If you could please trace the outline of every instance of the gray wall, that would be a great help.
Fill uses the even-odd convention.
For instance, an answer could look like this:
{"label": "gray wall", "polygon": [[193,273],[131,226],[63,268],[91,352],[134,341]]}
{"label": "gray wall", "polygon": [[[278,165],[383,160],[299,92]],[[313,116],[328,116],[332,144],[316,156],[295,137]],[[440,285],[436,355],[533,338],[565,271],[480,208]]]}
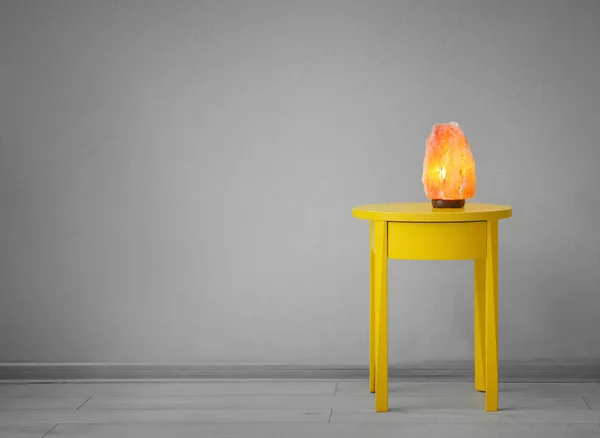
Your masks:
{"label": "gray wall", "polygon": [[[420,179],[425,140],[434,122],[459,121],[470,141],[477,165],[478,191],[474,201],[512,204],[515,216],[500,225],[500,356],[506,360],[600,361],[600,178],[597,169],[600,164],[600,4],[590,1],[246,1],[5,1],[0,2],[0,361],[366,365],[368,348],[368,223],[351,218],[351,207],[370,202],[426,201]],[[390,267],[390,364],[467,359],[472,355],[472,264],[465,262],[391,262]]]}

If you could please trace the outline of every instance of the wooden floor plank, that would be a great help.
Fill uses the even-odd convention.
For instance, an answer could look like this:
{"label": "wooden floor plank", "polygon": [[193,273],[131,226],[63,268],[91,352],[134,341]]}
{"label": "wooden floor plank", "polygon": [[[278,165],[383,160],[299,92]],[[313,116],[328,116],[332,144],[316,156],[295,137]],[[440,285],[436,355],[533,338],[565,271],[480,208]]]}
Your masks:
{"label": "wooden floor plank", "polygon": [[332,395],[315,396],[303,395],[243,396],[177,396],[155,397],[93,397],[80,409],[85,410],[104,410],[108,409],[125,410],[135,409],[139,410],[170,409],[309,409],[332,409],[333,407],[360,408],[370,400],[356,400],[356,397],[338,398]]}
{"label": "wooden floor plank", "polygon": [[52,429],[56,424],[36,425],[6,425],[0,424],[0,437],[5,438],[41,438],[44,434]]}
{"label": "wooden floor plank", "polygon": [[[82,410],[139,409],[203,409],[207,408],[218,409],[370,409],[374,403],[372,394],[335,394],[337,395],[309,396],[302,395],[282,396],[202,396],[120,397],[93,397],[83,405]],[[389,396],[390,407],[400,409],[484,409],[485,395],[471,390],[471,394],[462,394],[450,396],[444,395],[408,395],[395,393]],[[504,410],[523,410],[527,409],[540,410],[589,410],[582,397],[554,397],[538,396],[526,397],[516,394],[502,394],[501,403]]]}
{"label": "wooden floor plank", "polygon": [[389,422],[393,423],[402,422],[419,422],[455,424],[459,423],[470,424],[482,423],[487,424],[510,423],[545,424],[559,424],[588,423],[598,425],[600,421],[600,411],[586,410],[536,410],[487,412],[480,410],[457,410],[449,409],[432,411],[427,409],[414,409],[408,410],[394,409],[384,414],[376,413],[372,410],[340,410],[333,410],[331,422],[338,423],[352,423]]}
{"label": "wooden floor plank", "polygon": [[[516,394],[528,396],[580,397],[586,395],[595,395],[600,396],[600,384],[596,383],[507,383],[499,385],[499,394]],[[427,382],[389,382],[389,394],[400,393],[410,395],[451,395],[468,394],[474,391],[472,382]],[[364,381],[343,381],[338,383],[336,394],[368,394],[368,381]]]}
{"label": "wooden floor plank", "polygon": [[200,437],[223,438],[241,437],[246,438],[304,438],[308,437],[321,438],[364,438],[368,437],[387,438],[409,437],[418,438],[444,437],[449,438],[496,438],[500,437],[537,438],[598,438],[600,431],[599,425],[589,424],[455,424],[450,425],[441,423],[381,423],[359,424],[310,424],[306,423],[284,424],[238,424],[230,423],[208,424],[137,424],[115,425],[58,425],[46,438],[196,438]]}
{"label": "wooden floor plank", "polygon": [[40,397],[30,396],[28,397],[0,397],[0,410],[29,409],[61,410],[66,409],[71,410],[76,409],[84,403],[89,398],[84,396],[74,397]]}
{"label": "wooden floor plank", "polygon": [[600,395],[587,395],[583,397],[582,397],[591,410],[600,410]]}
{"label": "wooden floor plank", "polygon": [[332,381],[283,381],[279,382],[269,381],[232,382],[224,381],[206,381],[204,382],[176,382],[154,383],[137,383],[133,382],[123,383],[70,383],[26,384],[0,384],[0,397],[49,396],[145,396],[192,395],[202,396],[227,395],[314,395],[334,394],[336,383]]}
{"label": "wooden floor plank", "polygon": [[224,422],[328,422],[331,409],[300,410],[242,409],[170,409],[168,410],[72,410],[10,410],[0,411],[0,424],[12,424],[27,425],[55,423],[64,424],[91,424],[114,423],[165,423]]}

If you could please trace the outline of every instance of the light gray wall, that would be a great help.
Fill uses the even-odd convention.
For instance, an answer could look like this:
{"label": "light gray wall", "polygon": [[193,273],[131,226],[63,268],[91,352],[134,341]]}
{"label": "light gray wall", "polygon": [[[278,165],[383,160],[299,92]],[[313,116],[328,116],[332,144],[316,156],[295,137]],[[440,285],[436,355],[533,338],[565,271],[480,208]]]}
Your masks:
{"label": "light gray wall", "polygon": [[[478,191],[474,201],[512,204],[515,216],[500,225],[500,356],[517,360],[600,360],[600,141],[600,5],[593,1],[210,1],[37,1],[7,0],[0,2],[0,362],[166,362],[279,364],[366,365],[368,349],[368,223],[351,218],[351,207],[370,202],[426,201],[420,179],[425,140],[434,122],[459,121],[470,141],[477,165]],[[466,262],[394,262],[390,262],[390,364],[471,358],[472,351],[472,265]]]}

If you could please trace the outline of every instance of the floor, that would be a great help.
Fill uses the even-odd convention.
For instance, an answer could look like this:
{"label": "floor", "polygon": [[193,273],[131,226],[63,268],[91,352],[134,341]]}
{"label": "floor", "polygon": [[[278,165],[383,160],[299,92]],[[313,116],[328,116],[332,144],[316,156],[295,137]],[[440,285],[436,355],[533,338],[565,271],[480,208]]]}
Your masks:
{"label": "floor", "polygon": [[76,437],[81,438],[176,438],[191,437],[232,438],[309,437],[380,438],[405,436],[412,437],[564,437],[600,437],[600,383],[501,384],[499,400],[501,411],[496,413],[484,413],[484,395],[473,390],[471,383],[447,382],[390,382],[390,413],[375,413],[367,381],[255,380],[203,381],[56,383],[0,384],[0,438]]}

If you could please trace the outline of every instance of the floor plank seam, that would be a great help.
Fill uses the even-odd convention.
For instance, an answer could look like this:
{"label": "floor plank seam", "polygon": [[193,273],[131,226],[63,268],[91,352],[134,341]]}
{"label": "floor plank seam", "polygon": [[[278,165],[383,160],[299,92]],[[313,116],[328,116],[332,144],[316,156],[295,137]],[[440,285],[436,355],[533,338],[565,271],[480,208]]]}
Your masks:
{"label": "floor plank seam", "polygon": [[45,433],[44,434],[41,438],[44,438],[45,437],[55,429],[58,425],[59,424],[55,424],[52,428]]}
{"label": "floor plank seam", "polygon": [[80,403],[82,404],[78,406],[76,410],[78,410],[92,398],[91,396],[89,397],[82,403]]}
{"label": "floor plank seam", "polygon": [[585,397],[583,395],[582,398],[589,410],[593,410],[592,409],[589,404]]}

